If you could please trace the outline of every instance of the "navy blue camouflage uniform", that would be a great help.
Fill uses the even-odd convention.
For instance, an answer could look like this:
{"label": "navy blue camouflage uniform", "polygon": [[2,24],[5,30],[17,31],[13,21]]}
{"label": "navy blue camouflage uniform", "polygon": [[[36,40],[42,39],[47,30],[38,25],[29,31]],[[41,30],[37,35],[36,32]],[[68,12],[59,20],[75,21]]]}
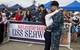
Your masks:
{"label": "navy blue camouflage uniform", "polygon": [[59,50],[60,38],[61,37],[64,24],[64,20],[63,13],[64,12],[60,11],[59,12],[52,16],[53,22],[53,23],[51,27],[52,27],[51,32],[51,50]]}

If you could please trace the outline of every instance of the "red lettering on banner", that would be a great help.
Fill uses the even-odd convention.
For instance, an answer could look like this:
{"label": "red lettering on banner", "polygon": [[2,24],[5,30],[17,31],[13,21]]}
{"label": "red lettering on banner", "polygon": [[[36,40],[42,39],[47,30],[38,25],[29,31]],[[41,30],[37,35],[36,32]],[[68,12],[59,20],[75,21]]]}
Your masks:
{"label": "red lettering on banner", "polygon": [[18,27],[20,29],[24,29],[36,31],[44,31],[45,30],[45,26],[43,25],[27,25],[29,24],[25,25],[26,24],[22,25],[24,24],[19,24]]}
{"label": "red lettering on banner", "polygon": [[24,28],[24,25],[19,24],[18,27],[20,29]]}

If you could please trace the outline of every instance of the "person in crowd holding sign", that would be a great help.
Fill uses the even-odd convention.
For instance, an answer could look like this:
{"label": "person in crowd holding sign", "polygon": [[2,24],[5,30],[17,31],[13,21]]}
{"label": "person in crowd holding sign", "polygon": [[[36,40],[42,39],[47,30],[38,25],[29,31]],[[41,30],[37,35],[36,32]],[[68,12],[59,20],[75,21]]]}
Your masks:
{"label": "person in crowd holding sign", "polygon": [[[50,46],[51,46],[51,50],[59,50],[60,38],[62,34],[62,30],[64,25],[64,20],[63,13],[62,9],[59,9],[59,3],[56,1],[52,1],[51,4],[51,10],[52,12],[51,13],[46,15],[45,17],[46,25],[45,38],[45,49],[43,50],[50,50]],[[49,35],[46,34],[51,34]],[[46,31],[47,31],[47,32],[46,33]]]}
{"label": "person in crowd holding sign", "polygon": [[72,41],[76,42],[77,41],[77,37],[79,30],[78,28],[80,19],[78,18],[80,18],[79,13],[80,15],[80,12],[76,12],[72,15],[75,15],[71,18],[72,22],[71,32],[72,34]]}

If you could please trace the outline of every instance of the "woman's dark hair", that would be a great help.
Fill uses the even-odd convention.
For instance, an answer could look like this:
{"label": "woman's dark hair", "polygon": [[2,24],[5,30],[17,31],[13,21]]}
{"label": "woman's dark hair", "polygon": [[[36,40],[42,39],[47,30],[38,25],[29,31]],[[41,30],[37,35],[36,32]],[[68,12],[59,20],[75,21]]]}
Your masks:
{"label": "woman's dark hair", "polygon": [[56,1],[51,1],[51,6],[55,6],[59,7],[59,3]]}

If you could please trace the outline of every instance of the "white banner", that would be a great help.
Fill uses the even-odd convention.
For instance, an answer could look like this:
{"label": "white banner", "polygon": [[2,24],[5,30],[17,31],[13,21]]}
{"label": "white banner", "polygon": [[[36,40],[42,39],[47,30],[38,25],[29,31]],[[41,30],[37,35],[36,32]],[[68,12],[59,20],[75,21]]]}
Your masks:
{"label": "white banner", "polygon": [[29,39],[33,39],[40,40],[44,40],[44,33],[45,29],[44,31],[45,27],[44,25],[40,25],[28,24],[21,24],[11,23],[9,26],[9,33],[10,35],[8,36],[13,37],[24,38]]}
{"label": "white banner", "polygon": [[[8,29],[9,36],[9,40],[23,42],[27,42],[32,43],[43,44],[45,39],[44,38],[45,26],[38,23],[34,23],[33,25],[33,23],[29,24],[31,23],[17,22],[18,23],[14,22],[10,22],[8,27],[9,31]],[[64,23],[64,31],[65,31],[61,37],[60,42],[60,46],[64,46],[70,48],[68,49],[73,49],[71,48],[70,47],[71,39],[71,35],[70,31],[71,23]]]}

